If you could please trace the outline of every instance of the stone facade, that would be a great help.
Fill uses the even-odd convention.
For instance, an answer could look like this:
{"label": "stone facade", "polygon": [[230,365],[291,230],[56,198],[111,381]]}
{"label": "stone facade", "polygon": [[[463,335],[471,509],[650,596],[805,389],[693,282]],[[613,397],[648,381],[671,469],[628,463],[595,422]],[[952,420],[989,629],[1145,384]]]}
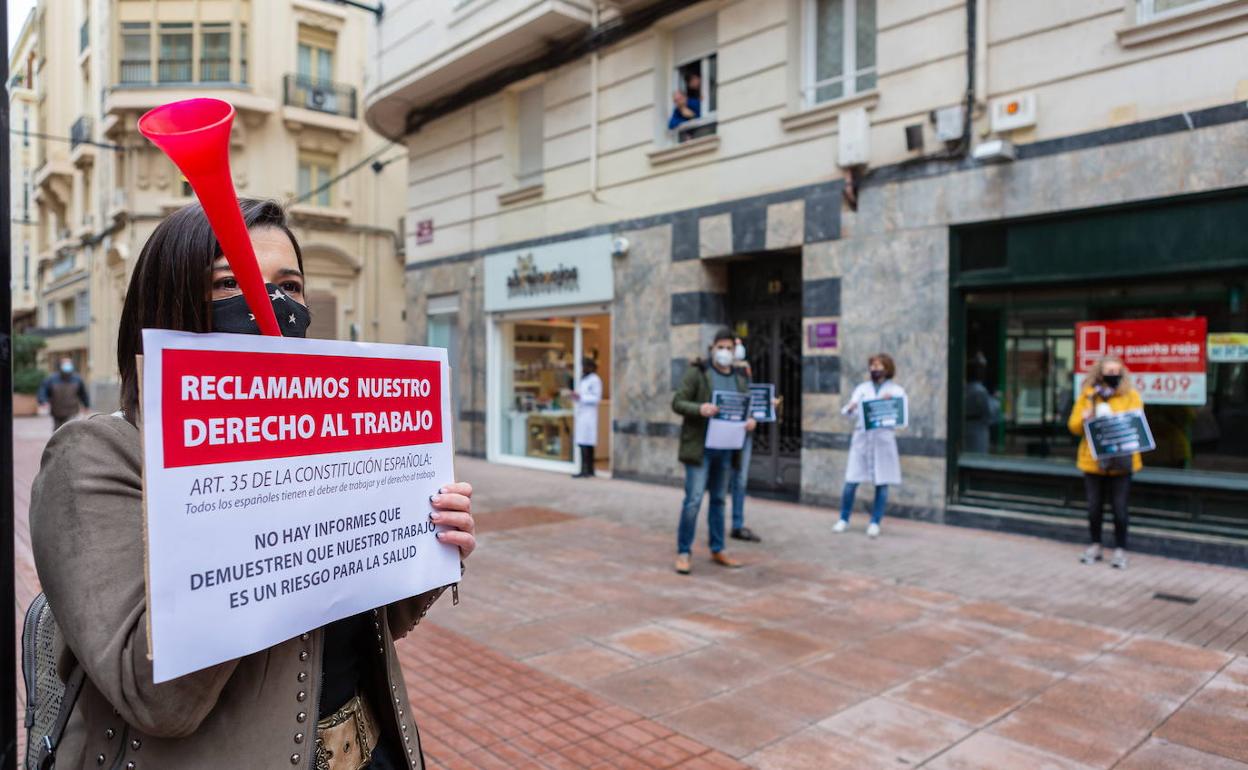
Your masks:
{"label": "stone facade", "polygon": [[[1079,4],[942,3],[935,0],[876,3],[875,86],[813,105],[806,77],[811,3],[800,0],[729,0],[692,4],[574,61],[561,60],[458,103],[438,69],[524,53],[502,50],[506,40],[521,41],[527,0],[510,0],[479,11],[442,8],[419,33],[429,48],[405,50],[383,19],[367,120],[404,135],[409,148],[408,341],[423,342],[423,304],[432,292],[461,292],[461,307],[480,308],[476,277],[487,254],[606,232],[630,240],[629,253],[613,261],[613,471],[621,476],[678,484],[683,474],[675,458],[679,420],[669,409],[671,394],[692,357],[703,354],[714,328],[726,322],[730,264],[800,252],[802,325],[836,324],[837,345],[817,348],[802,339],[801,499],[832,506],[838,504],[851,428],[839,410],[875,351],[892,353],[911,401],[912,423],[899,437],[904,482],[889,501],[908,515],[943,519],[950,493],[951,293],[951,227],[1070,212],[1248,185],[1248,145],[1244,144],[1248,83],[1233,65],[1248,56],[1248,10],[1238,3],[1204,4],[1157,19],[1144,18],[1143,4],[1110,0]],[[681,32],[714,16],[719,91],[717,133],[681,146],[664,128],[671,109],[672,66]],[[520,185],[517,111],[522,95],[542,87],[541,182]],[[461,451],[485,453],[484,355],[463,359],[469,370]],[[970,64],[975,101],[967,127],[971,146],[957,151],[935,136],[935,111],[964,106]],[[993,126],[993,104],[1017,94],[1031,95],[1039,106],[1035,122],[1013,128]],[[841,162],[843,124],[860,109],[867,113],[862,166]],[[969,150],[990,138],[1011,141],[1018,160],[994,166],[972,160]],[[557,20],[570,39],[596,22],[569,14]],[[475,38],[463,31],[488,19],[499,26],[496,36]],[[482,348],[489,319],[460,316],[463,335],[475,324]],[[436,224],[437,238],[416,243],[414,228],[422,220]],[[923,148],[906,147],[907,128],[923,137]],[[615,24],[614,10],[597,21]]]}
{"label": "stone facade", "polygon": [[[721,257],[761,254],[741,247],[761,232],[766,245],[801,246],[805,322],[831,321],[838,324],[838,348],[805,351],[802,402],[802,501],[833,506],[838,505],[851,428],[840,412],[843,396],[865,377],[868,356],[884,350],[897,359],[898,379],[911,398],[911,426],[899,436],[904,482],[889,498],[896,511],[941,520],[947,495],[950,227],[964,223],[1054,211],[1052,204],[1081,209],[1237,186],[1248,166],[1248,145],[1228,153],[1242,135],[1243,122],[1137,140],[1094,144],[1076,151],[1041,156],[1006,167],[976,166],[949,169],[944,173],[863,186],[857,211],[828,206],[827,197],[839,194],[839,185],[811,187],[600,228],[629,239],[629,253],[614,261],[616,296],[612,304],[614,475],[679,485],[684,475],[675,457],[680,418],[669,410],[672,393],[690,359],[703,354],[715,328],[724,322],[725,264]],[[428,265],[412,264],[408,271],[408,340],[424,342],[427,297],[452,292],[460,295],[461,368],[468,373],[460,392],[459,451],[477,455],[485,454],[486,317],[481,309],[481,257],[503,246]],[[804,213],[815,206],[840,220],[811,223]],[[1066,172],[1115,182],[1072,186]],[[839,239],[806,241],[808,231],[816,237],[835,232]],[[583,238],[583,230],[543,241]],[[1033,194],[1019,196],[1018,184]]]}

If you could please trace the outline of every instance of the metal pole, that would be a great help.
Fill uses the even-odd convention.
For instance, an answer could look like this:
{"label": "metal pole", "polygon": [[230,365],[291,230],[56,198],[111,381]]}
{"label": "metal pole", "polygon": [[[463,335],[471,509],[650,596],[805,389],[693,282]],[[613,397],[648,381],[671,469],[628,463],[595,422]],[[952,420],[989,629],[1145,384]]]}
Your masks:
{"label": "metal pole", "polygon": [[[16,675],[15,613],[16,609],[15,582],[13,452],[12,294],[10,288],[12,271],[11,221],[9,216],[0,216],[0,555],[0,595],[5,609],[0,613],[0,748],[0,770],[16,770],[16,704],[17,688]],[[0,64],[0,82],[4,83],[4,98],[0,106],[0,133],[6,143],[10,142],[8,20],[8,1],[0,0],[0,39],[5,40],[5,54]],[[7,145],[0,154],[0,212],[10,212],[10,153]]]}

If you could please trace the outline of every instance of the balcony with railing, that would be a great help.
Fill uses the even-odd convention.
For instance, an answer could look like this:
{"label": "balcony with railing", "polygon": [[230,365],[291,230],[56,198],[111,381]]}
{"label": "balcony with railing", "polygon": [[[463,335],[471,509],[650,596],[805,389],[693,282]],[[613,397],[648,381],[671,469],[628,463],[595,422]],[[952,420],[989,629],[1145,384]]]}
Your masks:
{"label": "balcony with railing", "polygon": [[353,119],[357,117],[356,105],[356,89],[352,86],[319,79],[299,74],[286,74],[284,78],[284,105]]}
{"label": "balcony with railing", "polygon": [[119,70],[119,82],[123,85],[146,85],[151,83],[152,68],[150,59],[121,59]]}
{"label": "balcony with railing", "polygon": [[92,140],[92,136],[93,122],[91,117],[83,115],[79,117],[72,125],[70,131],[70,143],[71,151],[83,143]]}
{"label": "balcony with railing", "polygon": [[217,57],[201,57],[200,64],[199,81],[207,83],[225,83],[230,82],[230,68],[231,62],[228,56],[223,58]]}
{"label": "balcony with railing", "polygon": [[129,123],[123,122],[123,116],[144,112],[165,103],[194,95],[221,99],[231,102],[240,113],[271,114],[277,111],[279,104],[275,96],[258,93],[248,85],[249,73],[246,39],[233,34],[230,23],[217,21],[161,23],[156,28],[145,22],[121,23],[115,82],[105,92],[101,133],[108,138]]}
{"label": "balcony with railing", "polygon": [[487,77],[503,69],[544,54],[586,33],[593,23],[592,3],[545,0],[446,0],[421,5],[428,11],[420,25],[414,25],[409,15],[388,12],[378,23],[378,44],[367,81],[374,84],[366,94],[364,112],[372,127],[388,135],[398,135],[420,124],[422,108],[463,88],[466,83]]}
{"label": "balcony with railing", "polygon": [[92,117],[83,115],[79,117],[72,125],[70,129],[70,160],[75,166],[85,169],[94,163],[98,151],[94,141],[94,123]]}
{"label": "balcony with railing", "polygon": [[192,82],[192,58],[170,58],[168,59],[160,59],[157,63],[157,77],[159,82],[163,84],[180,84]]}

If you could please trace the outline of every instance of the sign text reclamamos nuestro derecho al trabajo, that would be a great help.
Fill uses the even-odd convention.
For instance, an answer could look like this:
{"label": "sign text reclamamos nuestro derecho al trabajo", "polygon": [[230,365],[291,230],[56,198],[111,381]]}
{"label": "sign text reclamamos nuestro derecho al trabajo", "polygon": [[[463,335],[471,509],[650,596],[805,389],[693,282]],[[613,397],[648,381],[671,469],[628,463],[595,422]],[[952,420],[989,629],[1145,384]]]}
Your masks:
{"label": "sign text reclamamos nuestro derecho al trabajo", "polygon": [[147,527],[149,614],[155,681],[160,682],[257,651],[333,621],[452,583],[459,579],[459,550],[437,542],[428,497],[453,479],[448,368],[445,349],[227,334],[190,334],[145,329],[143,369],[144,491]]}

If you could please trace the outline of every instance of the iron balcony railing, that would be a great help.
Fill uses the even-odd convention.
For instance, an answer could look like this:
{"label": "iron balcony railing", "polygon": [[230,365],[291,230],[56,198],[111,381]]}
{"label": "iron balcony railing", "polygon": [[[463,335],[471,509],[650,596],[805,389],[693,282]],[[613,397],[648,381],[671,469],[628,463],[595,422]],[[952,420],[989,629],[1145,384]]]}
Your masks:
{"label": "iron balcony railing", "polygon": [[79,117],[72,125],[70,131],[70,140],[71,150],[82,143],[91,141],[93,123],[91,117],[83,115]]}
{"label": "iron balcony railing", "polygon": [[228,82],[230,79],[230,60],[228,57],[220,58],[204,57],[200,59],[200,82]]}
{"label": "iron balcony railing", "polygon": [[335,83],[298,74],[287,74],[284,78],[284,103],[288,106],[298,107],[333,114],[350,118],[356,118],[356,89],[352,86]]}
{"label": "iron balcony railing", "polygon": [[149,84],[151,80],[152,69],[150,59],[132,59],[120,61],[120,83],[125,84]]}
{"label": "iron balcony railing", "polygon": [[157,66],[158,74],[158,81],[162,83],[186,83],[192,81],[192,59],[160,59]]}

